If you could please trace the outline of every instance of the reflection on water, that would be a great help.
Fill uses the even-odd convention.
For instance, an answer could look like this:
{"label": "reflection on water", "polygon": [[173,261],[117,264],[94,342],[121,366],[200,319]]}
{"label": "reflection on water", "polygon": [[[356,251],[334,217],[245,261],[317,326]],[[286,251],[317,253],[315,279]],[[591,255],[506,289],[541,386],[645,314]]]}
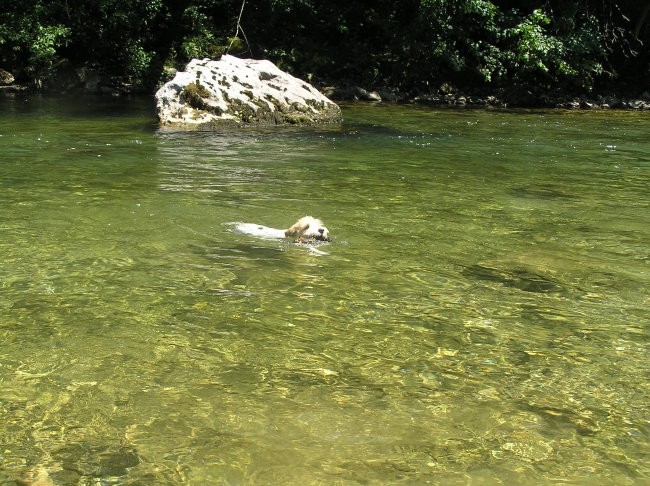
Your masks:
{"label": "reflection on water", "polygon": [[[95,100],[1,99],[0,104],[0,250],[3,255],[0,308],[0,484],[532,484],[569,483],[640,484],[648,479],[648,275],[650,224],[648,119],[636,113],[432,111],[410,107],[346,106],[344,126],[325,129],[249,130],[221,133],[155,131],[148,103]],[[260,240],[232,232],[227,222],[248,221],[283,228],[307,213],[324,219],[334,239],[319,254],[289,242]]]}

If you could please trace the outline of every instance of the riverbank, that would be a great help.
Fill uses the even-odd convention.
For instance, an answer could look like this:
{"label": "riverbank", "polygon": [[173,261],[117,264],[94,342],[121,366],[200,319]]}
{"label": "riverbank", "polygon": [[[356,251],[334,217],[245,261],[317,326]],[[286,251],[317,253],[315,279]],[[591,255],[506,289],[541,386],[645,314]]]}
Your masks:
{"label": "riverbank", "polygon": [[448,84],[443,84],[436,90],[429,93],[410,94],[391,88],[381,88],[370,91],[358,86],[332,87],[322,87],[324,94],[334,101],[357,101],[378,102],[411,103],[442,107],[469,108],[548,108],[596,110],[594,109],[650,110],[650,91],[646,91],[639,97],[627,97],[610,94],[571,96],[564,94],[534,93],[528,91],[515,89],[509,90],[501,89],[489,94],[460,90]]}
{"label": "riverbank", "polygon": [[[425,93],[411,93],[388,87],[368,89],[355,85],[317,85],[320,91],[334,102],[349,102],[353,101],[382,103],[416,104],[439,107],[460,108],[536,108],[582,110],[630,110],[643,111],[650,110],[650,91],[646,91],[636,98],[608,93],[573,96],[561,93],[553,94],[543,92],[535,93],[520,89],[498,89],[490,93],[459,89],[444,82],[438,89]],[[154,95],[147,90],[135,88],[128,84],[115,84],[105,83],[93,78],[92,82],[70,87],[60,87],[56,89],[40,89],[18,84],[0,85],[0,94],[51,93],[69,94],[78,93],[109,96],[146,95]]]}

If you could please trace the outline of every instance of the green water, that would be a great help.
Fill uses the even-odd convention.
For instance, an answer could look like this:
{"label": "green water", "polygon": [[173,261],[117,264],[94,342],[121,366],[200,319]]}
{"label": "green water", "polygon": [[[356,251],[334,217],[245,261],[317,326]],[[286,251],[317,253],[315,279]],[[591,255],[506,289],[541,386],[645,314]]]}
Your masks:
{"label": "green water", "polygon": [[[226,131],[222,133],[157,132],[150,100],[0,98],[0,484],[112,485],[405,484],[642,484],[650,482],[648,329],[650,320],[650,117],[644,112],[568,112],[439,111],[413,107],[344,105],[345,124],[335,128]],[[282,241],[265,241],[232,232],[229,222],[244,221],[284,228],[306,213],[323,219],[334,239],[317,252]]]}

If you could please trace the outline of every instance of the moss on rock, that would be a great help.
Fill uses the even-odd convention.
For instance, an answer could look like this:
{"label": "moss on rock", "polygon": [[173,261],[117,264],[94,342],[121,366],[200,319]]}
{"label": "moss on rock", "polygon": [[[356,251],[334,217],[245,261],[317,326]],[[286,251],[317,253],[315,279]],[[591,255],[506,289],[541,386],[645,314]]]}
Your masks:
{"label": "moss on rock", "polygon": [[188,105],[194,108],[199,109],[204,109],[206,105],[204,98],[208,98],[212,95],[201,83],[197,81],[188,84],[182,89],[181,95]]}

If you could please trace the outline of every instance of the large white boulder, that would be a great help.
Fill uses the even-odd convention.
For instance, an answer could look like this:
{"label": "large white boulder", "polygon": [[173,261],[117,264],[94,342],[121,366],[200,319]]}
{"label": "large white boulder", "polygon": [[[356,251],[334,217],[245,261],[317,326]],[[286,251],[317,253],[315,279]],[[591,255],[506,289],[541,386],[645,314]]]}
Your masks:
{"label": "large white boulder", "polygon": [[237,125],[255,124],[260,125],[337,123],[341,121],[341,109],[308,83],[283,72],[271,62],[264,60],[242,59],[225,54],[219,61],[193,59],[187,66],[185,71],[177,72],[173,80],[161,87],[156,94],[157,114],[163,126],[193,128],[206,128],[232,124]]}

